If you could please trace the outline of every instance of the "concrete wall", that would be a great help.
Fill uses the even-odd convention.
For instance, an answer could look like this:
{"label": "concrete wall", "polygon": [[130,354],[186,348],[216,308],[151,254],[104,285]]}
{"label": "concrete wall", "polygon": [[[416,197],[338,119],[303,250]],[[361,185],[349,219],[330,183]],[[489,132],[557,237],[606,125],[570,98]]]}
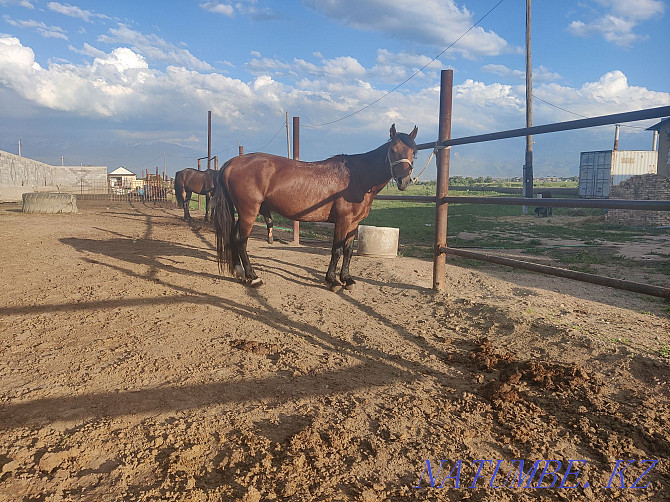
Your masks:
{"label": "concrete wall", "polygon": [[79,191],[86,193],[106,193],[108,184],[107,181],[107,168],[96,166],[53,166],[54,182],[61,192],[76,193]]}
{"label": "concrete wall", "polygon": [[107,167],[101,166],[92,167],[68,166],[52,166],[41,162],[0,150],[0,202],[21,201],[23,193],[42,191],[77,193],[82,190],[88,193],[93,191],[106,193],[107,187]]}

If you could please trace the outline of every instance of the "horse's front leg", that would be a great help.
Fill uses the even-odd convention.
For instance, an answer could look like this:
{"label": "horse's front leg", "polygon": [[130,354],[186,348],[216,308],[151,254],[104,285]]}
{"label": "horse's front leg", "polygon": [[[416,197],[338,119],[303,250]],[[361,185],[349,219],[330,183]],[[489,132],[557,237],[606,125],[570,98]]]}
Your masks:
{"label": "horse's front leg", "polygon": [[193,192],[187,191],[185,195],[184,204],[184,219],[188,221],[191,217],[190,216],[190,201],[192,193]]}
{"label": "horse's front leg", "polygon": [[329,266],[326,275],[326,282],[332,291],[336,291],[340,289],[342,285],[337,278],[337,269],[340,257],[343,255],[343,248],[342,241],[334,243],[331,252],[331,258]]}
{"label": "horse's front leg", "polygon": [[333,244],[331,252],[331,260],[326,275],[326,281],[329,287],[333,291],[338,291],[343,285],[337,280],[337,269],[340,259],[343,255],[346,243],[348,226],[344,221],[336,221],[335,226],[333,240]]}
{"label": "horse's front leg", "polygon": [[207,222],[208,222],[208,217],[210,209],[210,202],[211,196],[209,192],[207,192],[206,195],[206,205],[204,221]]}
{"label": "horse's front leg", "polygon": [[340,280],[344,285],[345,289],[350,290],[354,289],[355,281],[350,274],[349,267],[353,253],[354,245],[354,238],[356,231],[354,228],[347,236],[347,239],[343,248],[343,261],[340,276]]}

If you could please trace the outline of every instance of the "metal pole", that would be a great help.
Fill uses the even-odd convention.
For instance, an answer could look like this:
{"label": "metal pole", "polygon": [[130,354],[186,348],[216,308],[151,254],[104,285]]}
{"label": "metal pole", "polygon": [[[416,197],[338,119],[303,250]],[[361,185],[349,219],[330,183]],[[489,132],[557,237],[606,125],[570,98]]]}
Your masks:
{"label": "metal pole", "polygon": [[[619,123],[666,117],[670,115],[670,105],[634,111],[601,116],[564,122],[534,126],[530,128],[523,128],[452,139],[438,143],[438,148],[443,147],[477,143],[518,137],[556,132],[580,129]],[[432,149],[436,146],[434,142],[417,144],[417,150]]]}
{"label": "metal pole", "polygon": [[287,139],[287,158],[291,158],[290,138],[289,123],[288,119],[289,115],[287,111],[286,114],[286,122],[285,120]]}
{"label": "metal pole", "polygon": [[208,145],[207,168],[209,171],[211,164],[211,111],[208,111]]}
{"label": "metal pole", "polygon": [[[531,0],[526,0],[526,128],[532,127],[532,66],[531,43]],[[532,135],[526,135],[526,142],[525,161],[523,171],[523,196],[529,198],[533,198],[533,139]],[[526,206],[523,206],[522,212],[526,215]]]}
{"label": "metal pole", "polygon": [[241,145],[238,145],[238,153],[240,156],[244,154],[244,149],[243,145],[239,144]]}
{"label": "metal pole", "polygon": [[615,136],[614,141],[613,150],[618,150],[618,146],[620,133],[620,126],[621,125],[617,124],[615,126]]}
{"label": "metal pole", "polygon": [[670,288],[667,288],[639,283],[622,279],[618,279],[544,265],[499,256],[491,255],[479,252],[456,248],[445,248],[444,252],[466,258],[474,259],[532,271],[610,287],[644,294],[659,297],[670,299]]}
{"label": "metal pole", "polygon": [[[293,116],[293,160],[299,160],[300,128],[299,124],[300,118]],[[300,225],[299,221],[293,221],[293,244],[299,244],[299,237]]]}
{"label": "metal pole", "polygon": [[657,151],[658,147],[658,137],[659,133],[658,130],[654,130],[653,133],[652,147],[652,151]]}
{"label": "metal pole", "polygon": [[[442,250],[447,244],[447,227],[448,205],[442,199],[448,195],[449,182],[450,149],[442,149],[437,152],[437,174],[434,253],[433,278],[433,290],[444,291],[445,287],[446,263],[446,255]],[[438,142],[450,139],[451,135],[453,70],[442,70],[441,79]]]}

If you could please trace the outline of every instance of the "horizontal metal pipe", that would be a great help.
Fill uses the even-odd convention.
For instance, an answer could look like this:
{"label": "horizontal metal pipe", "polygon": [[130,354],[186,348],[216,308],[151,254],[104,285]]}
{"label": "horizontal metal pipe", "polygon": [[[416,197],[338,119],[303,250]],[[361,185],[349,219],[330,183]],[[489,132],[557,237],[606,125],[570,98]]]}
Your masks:
{"label": "horizontal metal pipe", "polygon": [[[504,205],[521,205],[541,207],[595,208],[612,209],[630,209],[647,210],[670,211],[670,200],[640,200],[618,199],[581,199],[547,198],[503,197],[481,197],[459,196],[448,196],[441,199],[442,202],[450,203]],[[403,196],[377,195],[375,200],[391,200],[426,203],[435,203],[437,199],[433,196]]]}
{"label": "horizontal metal pipe", "polygon": [[565,269],[509,258],[456,248],[446,247],[440,247],[439,252],[484,261],[546,274],[561,277],[634,292],[652,296],[670,299],[670,288],[655,286],[619,279]]}
{"label": "horizontal metal pipe", "polygon": [[[466,144],[518,137],[577,129],[635,121],[670,116],[670,106],[665,106],[634,111],[563,122],[504,131],[480,135],[450,139],[439,143],[439,146],[445,147]],[[436,147],[436,142],[417,144],[418,150],[432,149]]]}

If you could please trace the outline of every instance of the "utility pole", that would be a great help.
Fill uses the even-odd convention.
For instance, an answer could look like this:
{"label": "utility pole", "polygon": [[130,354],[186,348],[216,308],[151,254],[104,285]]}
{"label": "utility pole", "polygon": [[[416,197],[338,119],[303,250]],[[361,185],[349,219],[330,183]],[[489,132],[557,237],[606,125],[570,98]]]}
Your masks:
{"label": "utility pole", "polygon": [[211,111],[208,111],[208,150],[207,163],[207,167],[208,171],[210,169],[211,161]]}
{"label": "utility pole", "polygon": [[[293,116],[293,159],[297,161],[300,160],[299,146],[300,142],[300,128],[299,124],[301,118]],[[300,244],[299,237],[300,225],[299,221],[293,221],[293,244]]]}
{"label": "utility pole", "polygon": [[[531,0],[526,0],[526,128],[532,127],[532,68],[531,45]],[[529,198],[533,198],[533,139],[532,135],[526,135],[526,142],[525,161],[523,171],[523,196]],[[524,215],[527,211],[526,206],[521,207]]]}

